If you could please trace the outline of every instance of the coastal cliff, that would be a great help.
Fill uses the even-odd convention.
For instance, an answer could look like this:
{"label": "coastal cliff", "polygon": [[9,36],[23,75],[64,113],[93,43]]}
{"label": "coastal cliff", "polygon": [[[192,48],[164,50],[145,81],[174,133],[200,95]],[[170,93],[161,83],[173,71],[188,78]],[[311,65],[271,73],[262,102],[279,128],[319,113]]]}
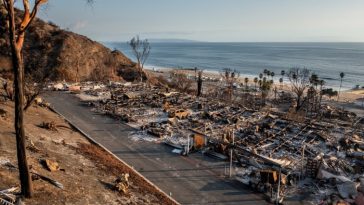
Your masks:
{"label": "coastal cliff", "polygon": [[[112,51],[101,44],[86,37],[72,32],[61,29],[53,23],[47,23],[39,19],[35,19],[28,30],[23,50],[25,71],[27,73],[47,73],[51,80],[83,81],[86,80],[105,80],[110,79],[131,81],[135,80],[138,76],[134,63],[122,53],[119,51]],[[6,11],[1,8],[0,17],[0,72],[5,72],[10,71],[12,67],[11,62],[11,53],[8,35],[5,29],[7,25],[6,18]],[[20,21],[21,11],[17,10],[18,17],[15,21]]]}

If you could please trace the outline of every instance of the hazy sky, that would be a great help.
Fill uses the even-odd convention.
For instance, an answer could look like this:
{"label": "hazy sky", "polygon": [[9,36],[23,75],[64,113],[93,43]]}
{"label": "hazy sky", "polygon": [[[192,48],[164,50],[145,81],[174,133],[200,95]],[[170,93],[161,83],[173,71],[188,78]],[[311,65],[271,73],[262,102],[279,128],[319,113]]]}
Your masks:
{"label": "hazy sky", "polygon": [[364,42],[364,0],[96,0],[93,6],[87,6],[84,0],[50,0],[46,8],[41,11],[39,16],[78,33],[85,35],[95,40],[104,41],[125,41],[137,34],[144,38],[176,38],[206,41],[250,42],[255,41],[278,41],[282,42],[293,41],[359,41]]}

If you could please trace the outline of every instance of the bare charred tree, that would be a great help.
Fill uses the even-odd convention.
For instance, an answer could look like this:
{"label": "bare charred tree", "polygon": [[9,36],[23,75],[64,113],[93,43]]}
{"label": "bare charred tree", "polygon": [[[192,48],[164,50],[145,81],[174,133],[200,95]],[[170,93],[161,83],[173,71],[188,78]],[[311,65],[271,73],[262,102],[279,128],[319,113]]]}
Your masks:
{"label": "bare charred tree", "polygon": [[33,190],[32,191],[31,175],[30,174],[26,156],[25,141],[25,134],[23,122],[24,88],[24,67],[22,54],[22,50],[25,38],[26,31],[31,23],[34,19],[40,6],[48,1],[46,0],[36,0],[33,7],[30,12],[30,4],[28,0],[23,0],[24,12],[21,22],[18,25],[15,21],[14,0],[3,0],[3,4],[7,12],[9,28],[9,33],[12,57],[13,69],[14,76],[15,104],[15,121],[14,125],[16,134],[17,149],[17,153],[19,172],[21,184],[21,188],[22,194],[26,197],[31,197]]}
{"label": "bare charred tree", "polygon": [[26,112],[28,109],[33,103],[36,98],[42,93],[43,89],[47,83],[51,74],[52,74],[50,69],[41,69],[43,70],[38,69],[34,69],[33,71],[26,74],[25,77],[25,85],[26,85],[24,90],[25,100],[24,111]]}
{"label": "bare charred tree", "polygon": [[[22,53],[23,46],[25,39],[26,32],[33,20],[34,20],[41,5],[47,3],[47,0],[34,0],[32,8],[29,0],[23,0],[22,3],[24,11],[20,22],[16,22],[16,16],[14,6],[14,0],[0,0],[0,6],[4,6],[7,13],[7,24],[12,56],[13,71],[14,77],[14,90],[15,112],[15,119],[14,124],[16,136],[17,152],[19,174],[21,185],[21,193],[26,197],[31,197],[33,192],[32,183],[26,156],[25,141],[24,118],[23,119],[24,97],[24,63]],[[93,0],[85,0],[89,3],[93,3]]]}
{"label": "bare charred tree", "polygon": [[14,93],[13,84],[10,80],[6,80],[5,83],[4,81],[2,86],[3,86],[4,93],[5,91],[4,99],[8,99],[12,101],[14,100]]}
{"label": "bare charred tree", "polygon": [[[46,84],[47,83],[51,73],[51,70],[47,69],[43,69],[43,71],[38,68],[37,68],[25,74],[24,83],[25,83],[24,92],[24,97],[25,101],[24,104],[24,111],[26,112],[28,108],[32,105],[34,101],[41,93]],[[2,83],[2,88],[4,91],[3,98],[12,101],[16,100],[14,98],[14,84],[10,79],[6,80]]]}
{"label": "bare charred tree", "polygon": [[140,39],[138,35],[137,36],[132,38],[130,42],[128,42],[128,45],[131,47],[133,54],[135,57],[137,61],[137,68],[139,72],[140,76],[140,80],[142,83],[143,79],[143,71],[144,65],[149,56],[151,48],[149,41],[146,39],[144,40]]}
{"label": "bare charred tree", "polygon": [[291,86],[292,92],[296,94],[296,103],[297,103],[296,107],[296,111],[297,111],[301,108],[303,104],[303,100],[302,100],[306,90],[309,88],[310,84],[310,77],[311,71],[306,68],[292,68],[287,74],[289,80],[291,84]]}
{"label": "bare charred tree", "polygon": [[171,75],[171,86],[178,90],[182,92],[188,92],[191,88],[191,86],[193,82],[192,80],[188,78],[188,76],[184,73],[180,71],[176,71],[178,72],[172,72]]}
{"label": "bare charred tree", "polygon": [[198,72],[197,87],[197,97],[200,97],[202,94],[202,85],[203,81],[202,78],[203,70],[199,70]]}

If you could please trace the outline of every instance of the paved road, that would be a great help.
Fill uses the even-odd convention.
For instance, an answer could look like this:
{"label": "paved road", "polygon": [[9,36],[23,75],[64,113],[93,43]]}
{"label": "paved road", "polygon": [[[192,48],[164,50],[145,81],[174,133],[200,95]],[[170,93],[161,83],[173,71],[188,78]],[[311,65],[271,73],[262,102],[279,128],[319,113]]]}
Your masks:
{"label": "paved road", "polygon": [[359,103],[353,104],[355,103],[347,103],[332,101],[331,101],[326,102],[330,105],[334,105],[334,106],[343,108],[348,111],[356,113],[358,117],[364,117],[364,107]]}
{"label": "paved road", "polygon": [[172,153],[172,148],[162,144],[142,141],[136,142],[128,138],[133,129],[108,117],[94,113],[90,109],[92,108],[83,105],[74,95],[62,92],[49,92],[44,95],[47,101],[51,103],[53,107],[70,121],[96,141],[101,144],[138,171],[160,188],[167,193],[171,193],[173,198],[182,204],[218,204],[233,205],[242,204],[246,205],[253,204],[268,204],[263,200],[262,195],[253,193],[239,182],[227,180],[224,176],[224,168],[226,163],[206,157],[199,153],[192,154],[188,157],[184,157]]}

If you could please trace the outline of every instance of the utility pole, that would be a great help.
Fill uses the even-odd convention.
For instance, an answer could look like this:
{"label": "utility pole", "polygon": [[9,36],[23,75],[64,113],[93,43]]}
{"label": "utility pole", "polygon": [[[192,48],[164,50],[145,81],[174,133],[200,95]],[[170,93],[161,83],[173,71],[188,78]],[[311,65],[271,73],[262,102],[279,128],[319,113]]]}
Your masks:
{"label": "utility pole", "polygon": [[189,153],[190,145],[190,136],[188,136],[187,142],[187,146],[186,155],[190,154]]}
{"label": "utility pole", "polygon": [[198,68],[196,67],[194,68],[195,74],[195,82],[197,79],[197,72]]}
{"label": "utility pole", "polygon": [[203,72],[201,69],[198,73],[197,86],[197,97],[200,97],[202,94],[202,72]]}
{"label": "utility pole", "polygon": [[304,170],[303,172],[304,168],[304,159],[305,155],[304,155],[306,144],[304,144],[302,149],[302,153],[301,166],[301,177],[300,181],[303,177],[303,174]]}
{"label": "utility pole", "polygon": [[229,176],[231,179],[232,173],[232,156],[233,152],[231,147],[230,150],[230,159],[229,172]]}
{"label": "utility pole", "polygon": [[278,205],[279,203],[279,194],[280,190],[281,176],[281,167],[279,167],[279,171],[278,184],[276,198],[276,204]]}
{"label": "utility pole", "polygon": [[[230,148],[230,163],[229,176],[231,179],[232,175],[232,162],[233,148]],[[234,147],[234,128],[232,131],[232,144]]]}

